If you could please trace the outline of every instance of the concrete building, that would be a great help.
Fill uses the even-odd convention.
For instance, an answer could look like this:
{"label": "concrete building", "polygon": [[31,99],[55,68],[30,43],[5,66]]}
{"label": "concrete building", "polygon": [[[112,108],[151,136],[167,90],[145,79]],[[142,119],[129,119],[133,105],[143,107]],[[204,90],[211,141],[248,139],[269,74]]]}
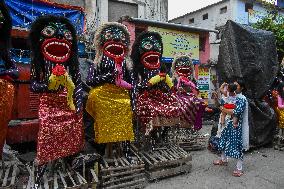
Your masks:
{"label": "concrete building", "polygon": [[[192,26],[199,27],[205,27],[209,29],[216,29],[220,31],[220,34],[210,33],[211,55],[211,59],[214,63],[217,61],[219,52],[219,45],[223,27],[228,20],[232,20],[239,23],[251,25],[250,24],[255,23],[260,19],[267,15],[267,11],[265,7],[264,7],[262,3],[251,0],[223,0],[216,3],[200,9],[186,14],[182,16],[173,19],[168,22],[175,23]],[[284,15],[284,11],[280,11],[280,14]]]}
{"label": "concrete building", "polygon": [[[210,99],[212,91],[219,87],[219,85],[217,82],[217,71],[214,66],[217,62],[219,53],[219,46],[221,39],[222,31],[227,20],[232,20],[239,23],[244,24],[250,25],[257,22],[260,19],[266,16],[268,13],[266,9],[263,4],[254,0],[223,0],[216,3],[173,19],[168,22],[173,23],[191,26],[203,28],[214,29],[219,30],[219,33],[210,33],[209,42],[210,40],[210,61],[213,65],[213,67],[211,63],[210,71],[209,98],[209,103],[214,103]],[[283,15],[284,15],[283,9],[278,12]],[[282,1],[284,0],[277,0]]]}
{"label": "concrete building", "polygon": [[110,21],[118,21],[121,17],[126,15],[131,17],[144,19],[151,20],[162,21],[166,22],[168,19],[168,0],[72,0],[74,1],[66,0],[52,0],[54,2],[76,6],[79,6],[85,9],[87,23],[88,29],[93,30],[102,23]]}

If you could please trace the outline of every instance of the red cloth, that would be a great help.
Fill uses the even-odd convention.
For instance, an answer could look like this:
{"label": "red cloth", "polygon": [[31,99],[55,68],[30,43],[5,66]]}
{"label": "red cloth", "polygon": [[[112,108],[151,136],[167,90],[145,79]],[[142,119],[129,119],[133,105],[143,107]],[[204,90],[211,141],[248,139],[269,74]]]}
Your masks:
{"label": "red cloth", "polygon": [[14,91],[14,87],[9,81],[2,79],[0,79],[0,159],[2,159],[3,148],[5,141],[7,133],[8,128],[8,124],[10,120],[11,116],[13,103]]}
{"label": "red cloth", "polygon": [[152,89],[154,90],[145,91],[139,94],[138,94],[136,106],[136,113],[143,124],[146,124],[150,122],[154,117],[159,117],[157,116],[169,118],[174,117],[178,117],[182,115],[182,113],[179,108],[179,104],[174,94],[169,93],[165,93],[159,90],[156,90]]}
{"label": "red cloth", "polygon": [[57,93],[43,93],[40,98],[39,117],[39,128],[37,150],[37,156],[36,158],[39,164],[41,164],[64,157],[72,155],[80,151],[84,144],[83,136],[82,119],[82,114],[76,114],[75,111],[70,110],[69,106],[67,104],[66,95],[67,95],[66,91],[62,91]]}
{"label": "red cloth", "polygon": [[0,79],[3,79],[8,81],[11,82],[13,81],[13,78],[7,75],[2,75],[4,76],[0,76]]}
{"label": "red cloth", "polygon": [[235,107],[235,104],[224,104],[224,108],[229,109],[235,109],[236,105]]}

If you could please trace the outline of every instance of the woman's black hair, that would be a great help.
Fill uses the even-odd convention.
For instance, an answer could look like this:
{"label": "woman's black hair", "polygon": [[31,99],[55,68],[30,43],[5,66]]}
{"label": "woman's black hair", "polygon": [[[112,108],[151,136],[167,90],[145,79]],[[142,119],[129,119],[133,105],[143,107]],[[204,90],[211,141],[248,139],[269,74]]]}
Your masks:
{"label": "woman's black hair", "polygon": [[232,92],[236,91],[237,87],[237,85],[233,83],[229,83],[228,86],[228,92]]}
{"label": "woman's black hair", "polygon": [[242,88],[242,92],[246,92],[247,90],[246,85],[245,87],[245,83],[243,79],[237,79],[236,81],[240,86]]}

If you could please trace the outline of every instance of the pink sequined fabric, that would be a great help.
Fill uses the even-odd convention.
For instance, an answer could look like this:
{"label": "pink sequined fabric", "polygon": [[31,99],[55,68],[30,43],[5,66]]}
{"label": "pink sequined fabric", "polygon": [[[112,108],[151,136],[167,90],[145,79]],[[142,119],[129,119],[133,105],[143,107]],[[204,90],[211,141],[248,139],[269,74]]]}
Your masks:
{"label": "pink sequined fabric", "polygon": [[66,100],[66,91],[62,91],[57,93],[43,93],[40,98],[39,117],[40,126],[38,135],[37,154],[37,160],[39,164],[41,164],[60,158],[72,155],[80,151],[84,145],[83,138],[82,117],[82,113],[76,115],[75,111],[70,110]]}

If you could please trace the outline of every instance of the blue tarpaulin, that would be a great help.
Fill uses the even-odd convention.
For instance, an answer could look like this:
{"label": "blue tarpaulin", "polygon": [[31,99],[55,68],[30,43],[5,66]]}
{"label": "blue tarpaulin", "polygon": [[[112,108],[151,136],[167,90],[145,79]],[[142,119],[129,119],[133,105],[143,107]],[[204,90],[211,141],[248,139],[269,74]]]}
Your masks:
{"label": "blue tarpaulin", "polygon": [[83,10],[79,7],[77,7],[48,2],[41,0],[5,0],[6,3],[10,11],[11,16],[12,18],[13,26],[24,28],[30,28],[30,27],[32,23],[38,16],[45,15],[53,15],[64,16],[68,18],[74,25],[76,28],[78,34],[82,34],[84,30],[84,14]]}

